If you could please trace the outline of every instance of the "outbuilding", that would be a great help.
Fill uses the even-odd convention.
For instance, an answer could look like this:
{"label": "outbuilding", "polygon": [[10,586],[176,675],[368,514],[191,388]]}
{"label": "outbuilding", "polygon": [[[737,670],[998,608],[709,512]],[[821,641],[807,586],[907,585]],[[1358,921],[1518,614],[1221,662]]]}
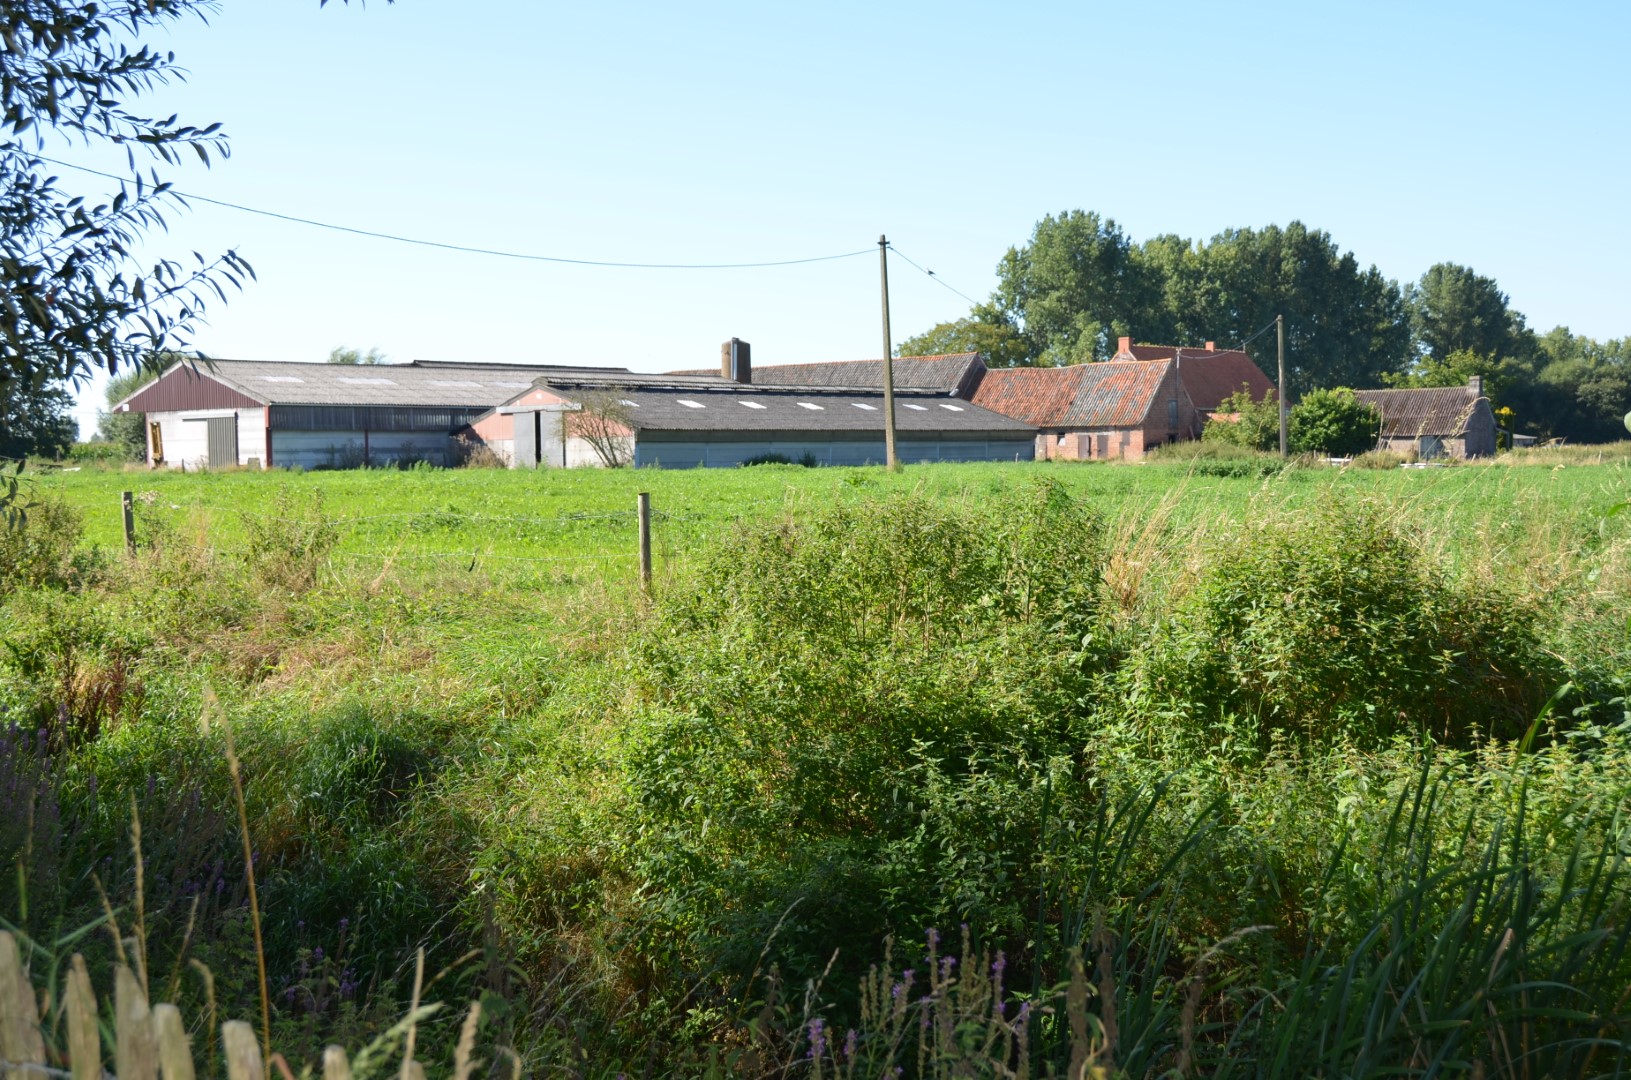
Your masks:
{"label": "outbuilding", "polygon": [[359,365],[191,359],[174,363],[159,378],[114,407],[115,412],[146,413],[148,464],[182,469],[289,466],[312,468],[391,464],[422,460],[435,464],[452,464],[459,450],[453,435],[480,415],[530,388],[541,375],[583,370],[532,365],[467,364],[418,361],[406,364]]}
{"label": "outbuilding", "polygon": [[1472,376],[1466,386],[1355,391],[1355,398],[1376,408],[1381,418],[1378,448],[1413,454],[1424,461],[1440,457],[1469,458],[1492,456],[1497,450],[1497,423],[1480,376]]}

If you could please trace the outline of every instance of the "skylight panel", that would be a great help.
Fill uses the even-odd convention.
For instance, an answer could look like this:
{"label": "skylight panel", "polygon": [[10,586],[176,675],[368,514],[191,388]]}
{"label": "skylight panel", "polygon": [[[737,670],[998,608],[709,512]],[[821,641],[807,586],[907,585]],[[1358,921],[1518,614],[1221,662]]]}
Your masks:
{"label": "skylight panel", "polygon": [[260,376],[256,376],[257,380],[272,383],[304,383],[305,379],[295,376],[283,376],[264,375]]}
{"label": "skylight panel", "polygon": [[530,382],[506,381],[492,381],[490,385],[503,388],[530,388],[533,384]]}
{"label": "skylight panel", "polygon": [[801,407],[809,410],[818,411],[822,411],[824,407],[817,404],[806,402],[798,402],[797,404]]}
{"label": "skylight panel", "polygon": [[706,407],[704,404],[690,399],[677,399],[678,403],[689,408],[698,409],[702,409]]}
{"label": "skylight panel", "polygon": [[377,377],[361,377],[339,376],[336,381],[349,384],[370,385],[396,385],[392,379]]}
{"label": "skylight panel", "polygon": [[430,380],[430,384],[435,386],[450,387],[481,387],[483,384],[477,381],[467,380]]}
{"label": "skylight panel", "polygon": [[904,408],[911,409],[917,411],[927,411],[927,407],[922,405],[907,402],[903,402],[902,404]]}
{"label": "skylight panel", "polygon": [[949,404],[947,403],[938,403],[940,407],[949,411],[960,412],[964,411],[963,407]]}
{"label": "skylight panel", "polygon": [[743,406],[751,409],[762,410],[767,407],[761,403],[753,401],[742,400],[739,403]]}
{"label": "skylight panel", "polygon": [[856,402],[850,403],[856,408],[868,411],[877,411],[875,406],[866,403]]}
{"label": "skylight panel", "polygon": [[619,399],[619,404],[627,407],[638,408],[639,404],[633,400],[625,399]]}

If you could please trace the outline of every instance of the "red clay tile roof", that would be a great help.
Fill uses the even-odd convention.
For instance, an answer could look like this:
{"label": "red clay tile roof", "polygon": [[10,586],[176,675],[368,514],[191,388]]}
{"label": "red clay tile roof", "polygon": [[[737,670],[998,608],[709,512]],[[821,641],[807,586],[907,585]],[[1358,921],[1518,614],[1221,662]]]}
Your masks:
{"label": "red clay tile roof", "polygon": [[1118,353],[1111,359],[1118,362],[1179,360],[1180,377],[1194,407],[1203,412],[1216,411],[1223,399],[1245,387],[1249,390],[1254,401],[1261,401],[1267,392],[1274,390],[1274,384],[1243,350],[1233,349],[1210,350],[1186,347],[1151,345],[1133,345]]}
{"label": "red clay tile roof", "polygon": [[1186,349],[1178,361],[1179,377],[1195,408],[1204,412],[1217,410],[1224,399],[1245,387],[1249,391],[1253,401],[1260,401],[1275,388],[1273,383],[1243,351],[1231,350],[1192,354]]}
{"label": "red clay tile roof", "polygon": [[1129,427],[1144,423],[1168,365],[1160,362],[1102,362],[1055,368],[996,369],[987,371],[972,399],[979,406],[1041,427],[1096,428]]}
{"label": "red clay tile roof", "polygon": [[1357,400],[1374,405],[1382,414],[1382,436],[1387,437],[1418,437],[1424,435],[1444,437],[1458,437],[1465,434],[1469,422],[1483,396],[1467,386],[1433,388],[1370,390],[1355,391]]}

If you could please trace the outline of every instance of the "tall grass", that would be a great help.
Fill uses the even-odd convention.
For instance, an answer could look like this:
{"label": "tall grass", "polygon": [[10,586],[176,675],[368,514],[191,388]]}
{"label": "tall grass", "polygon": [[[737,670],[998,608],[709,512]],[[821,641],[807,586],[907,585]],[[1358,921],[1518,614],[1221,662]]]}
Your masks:
{"label": "tall grass", "polygon": [[[203,995],[189,959],[208,963],[222,1009],[259,1011],[242,852],[219,728],[199,729],[208,694],[234,723],[266,936],[271,1025],[280,1045],[311,1047],[400,1017],[422,946],[442,999],[484,995],[484,1015],[537,1069],[672,1074],[903,1071],[924,1075],[1095,1070],[1153,1074],[1613,1073],[1624,1045],[1624,809],[1628,800],[1628,527],[1623,469],[1285,470],[1223,477],[1160,461],[1143,466],[734,471],[718,474],[438,472],[153,477],[134,560],[108,528],[122,476],[66,475],[54,495],[78,512],[36,517],[21,542],[63,555],[0,598],[0,796],[15,813],[0,823],[0,915],[44,941],[102,916],[92,871],[122,921],[134,894],[128,799],[141,813],[152,971],[182,971],[183,994]],[[653,487],[667,565],[649,599],[605,555],[622,545],[634,489]],[[502,552],[579,561],[506,565]],[[916,993],[896,1011],[907,967]]]}

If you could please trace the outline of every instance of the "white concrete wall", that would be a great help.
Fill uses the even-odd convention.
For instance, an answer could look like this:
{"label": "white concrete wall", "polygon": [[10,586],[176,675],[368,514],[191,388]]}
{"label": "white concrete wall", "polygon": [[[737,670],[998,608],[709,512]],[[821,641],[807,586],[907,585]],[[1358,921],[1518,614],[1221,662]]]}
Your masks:
{"label": "white concrete wall", "polygon": [[[248,465],[251,458],[258,459],[264,468],[266,410],[259,408],[233,410],[218,409],[147,413],[145,417],[146,424],[160,424],[164,466],[191,471],[209,467],[207,426],[206,419],[237,415],[237,465]],[[151,441],[149,436],[149,464],[153,464]]]}

